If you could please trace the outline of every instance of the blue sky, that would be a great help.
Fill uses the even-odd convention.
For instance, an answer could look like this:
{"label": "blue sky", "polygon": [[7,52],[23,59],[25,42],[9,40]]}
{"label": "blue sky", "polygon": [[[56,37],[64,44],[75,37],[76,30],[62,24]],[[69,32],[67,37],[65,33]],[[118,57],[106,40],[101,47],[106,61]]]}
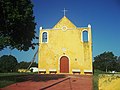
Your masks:
{"label": "blue sky", "polygon": [[[66,16],[78,27],[85,27],[89,24],[93,25],[92,26],[93,48],[93,57],[102,53],[105,51],[112,51],[115,55],[120,56],[120,15],[120,1],[118,0],[32,0],[32,1],[34,5],[34,9],[35,22],[37,23],[36,30],[37,33],[35,34],[39,35],[39,27],[41,26],[44,28],[51,28],[63,17],[63,13],[62,11],[65,7],[68,11],[66,12]],[[30,50],[26,52],[22,51],[22,52],[16,50],[16,49],[11,51],[8,49],[6,49],[0,52],[0,54],[1,56],[5,54],[10,54],[10,53],[16,57],[19,62],[24,60],[25,61],[31,61],[32,58],[38,47],[37,46],[35,50]],[[37,57],[36,60],[37,62]]]}

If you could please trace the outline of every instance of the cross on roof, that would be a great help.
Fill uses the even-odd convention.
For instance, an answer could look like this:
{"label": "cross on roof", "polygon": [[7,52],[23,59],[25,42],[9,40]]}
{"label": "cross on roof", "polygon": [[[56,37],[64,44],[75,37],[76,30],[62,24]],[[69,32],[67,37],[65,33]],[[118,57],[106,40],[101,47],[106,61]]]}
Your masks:
{"label": "cross on roof", "polygon": [[64,7],[63,13],[64,11],[64,17],[67,11]]}

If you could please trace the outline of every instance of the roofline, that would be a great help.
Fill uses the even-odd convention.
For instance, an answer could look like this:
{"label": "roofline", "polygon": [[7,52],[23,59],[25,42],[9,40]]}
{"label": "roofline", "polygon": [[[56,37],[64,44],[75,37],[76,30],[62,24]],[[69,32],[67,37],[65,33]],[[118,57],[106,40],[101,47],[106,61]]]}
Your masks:
{"label": "roofline", "polygon": [[[78,29],[83,29],[81,28],[86,29],[89,27],[77,27],[75,28],[69,28],[66,30]],[[40,29],[43,30],[60,30],[62,28],[50,28],[48,29]]]}

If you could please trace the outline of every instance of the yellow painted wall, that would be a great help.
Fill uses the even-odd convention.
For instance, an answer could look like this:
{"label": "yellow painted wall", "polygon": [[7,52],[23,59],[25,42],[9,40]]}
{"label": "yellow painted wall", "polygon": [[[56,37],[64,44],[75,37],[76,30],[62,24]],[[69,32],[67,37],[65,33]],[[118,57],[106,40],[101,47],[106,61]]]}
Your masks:
{"label": "yellow painted wall", "polygon": [[[41,69],[46,69],[46,73],[49,73],[49,69],[56,69],[58,74],[59,72],[60,74],[60,58],[63,56],[67,56],[69,59],[69,73],[72,74],[72,69],[80,69],[82,74],[84,74],[84,70],[92,70],[92,48],[91,31],[91,27],[79,28],[77,28],[74,24],[69,21],[69,19],[64,16],[52,29],[41,29],[40,32],[39,40],[40,46],[39,44],[38,63],[38,68]],[[89,37],[89,41],[87,42],[83,42],[82,39],[82,32],[85,30],[87,30],[89,34],[88,37]],[[48,42],[46,43],[42,42],[42,36],[43,32],[47,32],[48,36]]]}
{"label": "yellow painted wall", "polygon": [[108,74],[104,75],[105,74],[99,76],[99,80],[98,84],[99,90],[120,90],[120,75],[118,74]]}
{"label": "yellow painted wall", "polygon": [[30,70],[24,69],[18,69],[18,72],[30,72]]}

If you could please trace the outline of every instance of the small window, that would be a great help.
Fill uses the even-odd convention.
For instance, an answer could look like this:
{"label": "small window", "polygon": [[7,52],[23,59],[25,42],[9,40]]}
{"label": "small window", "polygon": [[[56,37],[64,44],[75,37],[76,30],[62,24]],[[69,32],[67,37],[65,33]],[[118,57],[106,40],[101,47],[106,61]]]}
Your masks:
{"label": "small window", "polygon": [[47,42],[47,32],[43,32],[42,37],[42,42]]}
{"label": "small window", "polygon": [[88,31],[83,31],[83,42],[88,42]]}

